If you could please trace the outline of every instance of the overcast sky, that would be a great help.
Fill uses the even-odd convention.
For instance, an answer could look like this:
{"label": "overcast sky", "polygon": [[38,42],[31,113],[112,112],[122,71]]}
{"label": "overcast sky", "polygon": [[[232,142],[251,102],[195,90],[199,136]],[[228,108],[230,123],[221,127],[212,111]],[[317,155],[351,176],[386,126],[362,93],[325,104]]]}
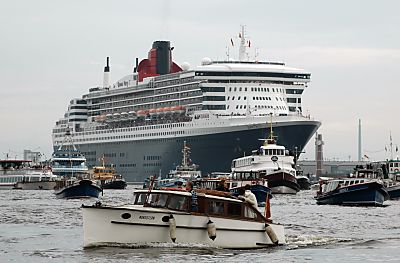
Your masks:
{"label": "overcast sky", "polygon": [[[1,1],[0,16],[0,158],[4,158],[7,151],[22,158],[23,149],[41,151],[49,158],[52,151],[51,131],[55,122],[67,109],[70,99],[80,97],[91,87],[101,85],[105,56],[110,56],[112,82],[131,72],[136,57],[145,58],[154,40],[170,40],[174,48],[173,57],[177,64],[187,62],[194,66],[199,64],[202,58],[224,59],[231,38],[237,37],[241,25],[245,25],[253,46],[259,49],[259,59],[285,62],[289,66],[302,68],[312,73],[311,82],[303,96],[303,110],[323,123],[319,131],[324,136],[324,158],[347,160],[357,160],[358,144],[358,118],[362,119],[362,150],[372,160],[381,160],[390,156],[384,147],[389,145],[389,135],[391,131],[394,145],[400,144],[399,100],[400,52],[400,1],[351,1],[347,0],[327,1],[314,0],[304,1],[251,1],[213,0],[191,1],[187,0],[107,1],[59,1],[53,0],[17,1]],[[314,159],[314,138],[306,148],[303,158]],[[237,53],[231,49],[231,56]]]}

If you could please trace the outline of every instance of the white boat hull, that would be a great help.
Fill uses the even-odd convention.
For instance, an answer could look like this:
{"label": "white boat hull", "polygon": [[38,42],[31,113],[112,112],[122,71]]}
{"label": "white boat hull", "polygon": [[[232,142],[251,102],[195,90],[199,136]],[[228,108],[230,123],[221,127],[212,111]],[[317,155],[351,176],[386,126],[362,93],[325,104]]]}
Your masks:
{"label": "white boat hull", "polygon": [[[176,221],[176,243],[188,245],[193,244],[201,244],[207,246],[225,248],[257,248],[276,245],[271,240],[265,231],[265,224],[259,222],[212,217],[168,210],[133,206],[126,206],[124,207],[83,207],[84,247],[121,245],[134,246],[140,246],[161,243],[173,243],[170,236],[170,230],[169,223],[164,219],[172,214]],[[278,238],[278,244],[285,244],[284,227],[281,225],[271,223],[270,225]],[[213,240],[209,238],[207,230],[207,224],[210,220],[216,224],[216,238]],[[121,215],[127,216],[129,213],[130,217],[125,219]]]}

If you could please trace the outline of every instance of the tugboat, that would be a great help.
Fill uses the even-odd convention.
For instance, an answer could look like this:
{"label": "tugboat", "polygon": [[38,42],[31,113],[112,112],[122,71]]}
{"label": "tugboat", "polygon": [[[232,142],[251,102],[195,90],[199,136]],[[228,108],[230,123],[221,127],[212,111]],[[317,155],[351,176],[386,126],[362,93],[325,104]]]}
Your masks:
{"label": "tugboat", "polygon": [[250,181],[257,178],[264,179],[268,182],[268,186],[271,190],[272,194],[295,194],[301,189],[296,178],[296,170],[293,168],[295,164],[294,161],[294,156],[290,155],[284,146],[277,145],[273,135],[272,126],[272,122],[271,120],[270,135],[268,139],[260,139],[265,142],[258,150],[254,150],[251,156],[247,156],[235,159],[232,162],[232,171],[233,177],[238,176],[248,178]]}
{"label": "tugboat", "polygon": [[181,165],[176,166],[176,170],[171,170],[168,175],[167,178],[180,178],[186,180],[191,180],[189,181],[195,180],[202,177],[201,172],[202,171],[198,170],[199,166],[193,163],[191,159],[190,158],[190,152],[191,154],[190,147],[186,144],[185,140],[184,143],[182,151],[183,156]]}
{"label": "tugboat", "polygon": [[97,166],[93,167],[92,172],[92,179],[100,181],[100,184],[103,189],[124,189],[128,186],[127,185],[126,181],[122,178],[122,175],[117,174],[114,166],[105,166],[104,156],[101,158],[102,162],[102,166]]}
{"label": "tugboat", "polygon": [[98,198],[100,193],[102,193],[102,188],[97,185],[95,181],[91,180],[86,163],[86,159],[84,156],[75,146],[68,130],[65,139],[59,148],[53,152],[51,162],[53,174],[55,174],[63,177],[63,179],[57,182],[54,192],[57,198],[82,198],[91,197]]}
{"label": "tugboat", "polygon": [[119,246],[123,245],[134,246],[175,243],[180,244],[199,244],[214,247],[222,248],[241,249],[260,248],[285,244],[284,226],[273,222],[268,216],[264,216],[257,208],[226,193],[212,190],[193,190],[189,191],[181,190],[135,190],[133,203],[121,206],[105,206],[99,203],[92,206],[82,205],[83,217],[84,247],[103,246]]}
{"label": "tugboat", "polygon": [[190,147],[186,144],[185,140],[182,151],[183,156],[181,165],[176,166],[175,170],[171,170],[165,178],[161,178],[161,171],[157,179],[153,176],[149,178],[145,179],[143,187],[144,189],[149,188],[151,184],[153,184],[152,188],[157,189],[163,188],[178,187],[183,187],[187,181],[194,181],[202,177],[201,170],[198,170],[199,166],[193,163],[190,157],[190,152],[191,154]]}

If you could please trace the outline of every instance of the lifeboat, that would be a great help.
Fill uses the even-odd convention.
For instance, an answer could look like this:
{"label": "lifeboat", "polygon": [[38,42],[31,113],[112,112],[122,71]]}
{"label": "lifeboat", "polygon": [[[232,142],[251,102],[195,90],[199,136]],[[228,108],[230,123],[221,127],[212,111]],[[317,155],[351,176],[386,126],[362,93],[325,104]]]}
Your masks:
{"label": "lifeboat", "polygon": [[106,122],[112,122],[113,120],[113,115],[112,114],[108,114],[104,116],[106,116]]}
{"label": "lifeboat", "polygon": [[150,109],[149,112],[150,116],[156,115],[157,114],[157,110],[155,109]]}
{"label": "lifeboat", "polygon": [[156,110],[156,114],[159,115],[163,115],[164,113],[163,108],[159,108],[157,109]]}
{"label": "lifeboat", "polygon": [[126,112],[122,112],[120,116],[122,120],[123,119],[128,119],[128,113]]}
{"label": "lifeboat", "polygon": [[137,112],[137,117],[143,119],[147,116],[148,111],[144,110],[140,110],[138,111]]}
{"label": "lifeboat", "polygon": [[176,114],[184,114],[185,112],[185,107],[183,106],[173,106],[172,108],[171,106],[171,111]]}
{"label": "lifeboat", "polygon": [[137,113],[134,111],[129,111],[128,116],[129,119],[136,119],[137,117]]}
{"label": "lifeboat", "polygon": [[162,108],[162,109],[165,115],[168,115],[172,113],[171,110],[171,108],[169,107],[166,107]]}
{"label": "lifeboat", "polygon": [[97,115],[99,116],[95,116],[95,121],[100,122],[102,122],[106,120],[106,115]]}
{"label": "lifeboat", "polygon": [[121,115],[120,113],[114,113],[113,116],[114,119],[119,119]]}

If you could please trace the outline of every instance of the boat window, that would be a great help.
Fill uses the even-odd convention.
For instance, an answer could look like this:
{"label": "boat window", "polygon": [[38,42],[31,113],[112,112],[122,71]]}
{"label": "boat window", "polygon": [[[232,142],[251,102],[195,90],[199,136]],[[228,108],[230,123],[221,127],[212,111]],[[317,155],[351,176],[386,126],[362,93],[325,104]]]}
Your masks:
{"label": "boat window", "polygon": [[167,199],[168,199],[168,195],[166,194],[154,194],[152,193],[149,195],[148,202],[152,207],[165,207]]}
{"label": "boat window", "polygon": [[349,183],[349,181],[346,181],[345,184],[346,187]]}
{"label": "boat window", "polygon": [[144,204],[146,200],[147,194],[141,193],[143,194],[135,194],[134,199],[134,204],[137,205],[142,205]]}
{"label": "boat window", "polygon": [[186,211],[188,206],[187,205],[187,199],[185,196],[175,195],[171,195],[170,199],[168,203],[167,208],[174,209],[172,210]]}
{"label": "boat window", "polygon": [[354,183],[354,181],[350,181],[350,185],[353,185]]}
{"label": "boat window", "polygon": [[224,213],[224,203],[223,201],[219,201],[209,200],[209,209],[208,209],[210,214],[219,215],[223,215]]}
{"label": "boat window", "polygon": [[358,184],[359,182],[359,180],[357,180],[356,179],[355,184]]}
{"label": "boat window", "polygon": [[228,216],[231,217],[240,217],[241,215],[241,204],[239,203],[234,203],[228,202]]}

